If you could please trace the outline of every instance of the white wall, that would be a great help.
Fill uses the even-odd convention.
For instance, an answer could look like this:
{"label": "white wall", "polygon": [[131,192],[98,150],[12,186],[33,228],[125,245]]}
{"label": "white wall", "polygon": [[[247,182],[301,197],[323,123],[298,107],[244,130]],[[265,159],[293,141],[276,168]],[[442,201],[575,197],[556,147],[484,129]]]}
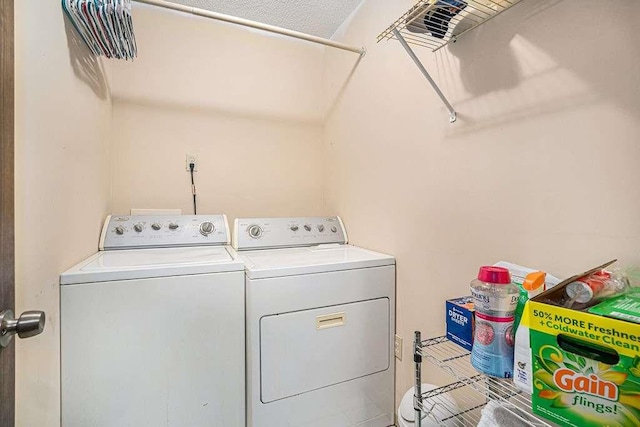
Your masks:
{"label": "white wall", "polygon": [[[562,277],[617,257],[624,264],[640,264],[640,199],[638,194],[640,146],[640,44],[635,28],[640,12],[640,2],[605,3],[593,0],[525,1],[436,54],[422,47],[413,48],[460,114],[457,123],[449,124],[446,110],[397,40],[375,43],[375,37],[411,6],[412,1],[367,0],[342,32],[341,40],[357,45],[366,44],[368,52],[333,106],[324,131],[327,184],[325,190],[326,210],[342,214],[353,243],[397,255],[397,331],[404,339],[404,360],[398,364],[396,397],[412,385],[411,341],[414,330],[421,329],[424,337],[444,333],[444,298],[469,294],[468,285],[480,266],[504,259],[547,270]],[[327,58],[327,87],[343,87],[345,73],[353,67],[352,61],[337,52]],[[426,368],[427,380],[434,370]]]}
{"label": "white wall", "polygon": [[132,208],[181,208],[184,213],[193,213],[189,175],[185,170],[185,155],[190,152],[198,156],[198,171],[195,175],[198,197],[199,213],[227,213],[231,218],[239,216],[281,216],[322,214],[322,120],[321,89],[324,48],[314,44],[185,14],[134,4],[135,25],[139,56],[134,62],[110,61],[113,110],[112,138],[114,145],[113,181],[113,210],[118,213],[126,213]]}
{"label": "white wall", "polygon": [[18,314],[25,310],[44,310],[47,316],[45,330],[41,335],[25,340],[16,340],[16,426],[57,426],[60,422],[59,399],[59,273],[96,251],[102,221],[109,211],[110,181],[110,152],[108,143],[110,119],[110,99],[101,62],[90,56],[88,50],[80,44],[65,23],[59,1],[15,1],[16,101],[15,175],[16,309]]}

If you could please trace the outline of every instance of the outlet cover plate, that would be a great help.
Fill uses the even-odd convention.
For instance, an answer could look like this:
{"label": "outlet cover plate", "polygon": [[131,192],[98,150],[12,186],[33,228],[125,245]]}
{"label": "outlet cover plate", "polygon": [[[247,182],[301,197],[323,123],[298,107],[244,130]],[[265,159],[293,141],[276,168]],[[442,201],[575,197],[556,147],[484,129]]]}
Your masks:
{"label": "outlet cover plate", "polygon": [[187,154],[189,153],[186,154],[185,167],[186,171],[189,172],[190,170],[190,166],[189,166],[192,162],[194,165],[194,172],[196,172],[198,166],[197,155],[193,154]]}

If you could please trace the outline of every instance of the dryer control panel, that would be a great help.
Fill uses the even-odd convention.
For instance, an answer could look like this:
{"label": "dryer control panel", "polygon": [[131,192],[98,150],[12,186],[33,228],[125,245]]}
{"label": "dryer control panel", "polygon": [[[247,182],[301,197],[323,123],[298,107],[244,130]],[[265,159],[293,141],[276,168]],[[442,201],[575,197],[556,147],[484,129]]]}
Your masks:
{"label": "dryer control panel", "polygon": [[99,248],[101,250],[109,250],[143,248],[176,247],[230,244],[230,234],[226,215],[109,215],[106,220],[102,230]]}
{"label": "dryer control panel", "polygon": [[304,217],[282,218],[239,218],[234,221],[233,248],[241,250],[310,246],[335,243],[340,244],[347,243],[346,231],[339,216],[330,217]]}

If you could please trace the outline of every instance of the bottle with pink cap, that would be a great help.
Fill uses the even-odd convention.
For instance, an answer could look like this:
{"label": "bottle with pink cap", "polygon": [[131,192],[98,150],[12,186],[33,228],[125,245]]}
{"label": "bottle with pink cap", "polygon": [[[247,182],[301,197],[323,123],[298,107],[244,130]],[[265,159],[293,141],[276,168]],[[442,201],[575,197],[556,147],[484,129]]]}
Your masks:
{"label": "bottle with pink cap", "polygon": [[490,266],[482,266],[477,277],[471,283],[471,291],[475,305],[475,324],[474,339],[471,357],[471,363],[477,370],[488,375],[501,378],[508,378],[512,377],[514,354],[514,335],[513,328],[514,318],[519,296],[519,288],[511,282],[510,272],[505,268]]}

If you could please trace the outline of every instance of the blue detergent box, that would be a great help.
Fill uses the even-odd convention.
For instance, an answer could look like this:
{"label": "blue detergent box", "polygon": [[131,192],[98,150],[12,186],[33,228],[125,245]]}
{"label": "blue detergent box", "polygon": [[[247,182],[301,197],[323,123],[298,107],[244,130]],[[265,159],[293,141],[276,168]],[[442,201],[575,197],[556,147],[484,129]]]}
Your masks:
{"label": "blue detergent box", "polygon": [[466,296],[458,298],[446,300],[446,336],[450,341],[459,345],[468,351],[472,351],[475,318],[474,317],[474,304],[472,296]]}

